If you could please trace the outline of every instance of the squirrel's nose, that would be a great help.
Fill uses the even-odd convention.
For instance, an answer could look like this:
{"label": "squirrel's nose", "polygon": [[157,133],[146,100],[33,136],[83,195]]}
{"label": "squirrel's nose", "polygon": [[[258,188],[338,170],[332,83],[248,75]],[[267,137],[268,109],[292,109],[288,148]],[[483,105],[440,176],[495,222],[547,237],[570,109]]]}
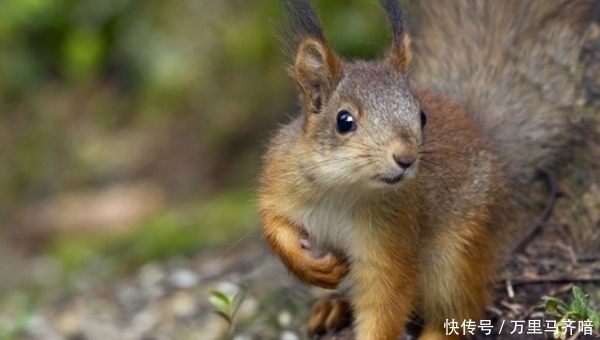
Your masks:
{"label": "squirrel's nose", "polygon": [[408,169],[416,160],[416,156],[411,154],[404,154],[400,153],[398,154],[394,154],[393,157],[397,165],[404,170]]}

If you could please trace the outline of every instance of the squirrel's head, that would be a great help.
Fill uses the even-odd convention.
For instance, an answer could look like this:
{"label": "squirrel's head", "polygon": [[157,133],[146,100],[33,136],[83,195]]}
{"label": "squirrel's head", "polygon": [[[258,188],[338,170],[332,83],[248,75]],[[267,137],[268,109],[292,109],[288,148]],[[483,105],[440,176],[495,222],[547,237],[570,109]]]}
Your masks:
{"label": "squirrel's head", "polygon": [[419,157],[419,149],[422,142],[422,130],[426,123],[426,116],[420,109],[420,104],[411,94],[406,76],[411,57],[410,42],[397,0],[381,0],[393,30],[393,44],[384,58],[376,61],[344,61],[332,51],[324,36],[320,21],[307,0],[287,0],[286,5],[291,24],[294,50],[290,71],[299,86],[302,104],[302,144],[306,149],[299,161],[304,176],[323,185],[333,185],[337,187],[396,189],[415,176]]}

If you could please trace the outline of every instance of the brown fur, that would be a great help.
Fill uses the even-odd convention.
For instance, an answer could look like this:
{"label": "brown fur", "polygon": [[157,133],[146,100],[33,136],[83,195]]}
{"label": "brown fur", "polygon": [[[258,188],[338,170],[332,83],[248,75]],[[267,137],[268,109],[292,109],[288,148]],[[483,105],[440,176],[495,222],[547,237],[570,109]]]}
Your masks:
{"label": "brown fur", "polygon": [[[478,319],[489,299],[487,287],[493,278],[493,266],[497,251],[499,231],[506,230],[507,215],[513,213],[512,195],[519,185],[532,182],[537,166],[548,171],[563,158],[573,144],[565,111],[548,111],[553,104],[546,104],[538,97],[540,109],[522,103],[523,112],[514,102],[527,102],[531,97],[520,98],[529,90],[521,77],[515,76],[516,85],[506,79],[520,72],[510,71],[528,63],[522,59],[505,65],[509,70],[475,71],[491,76],[489,85],[478,78],[465,80],[467,92],[441,91],[453,99],[447,99],[434,92],[410,88],[405,75],[411,58],[409,36],[404,32],[400,9],[390,0],[382,0],[394,30],[394,43],[384,60],[347,62],[336,56],[320,32],[320,23],[306,0],[287,1],[288,9],[298,8],[310,18],[291,20],[308,26],[295,32],[308,32],[304,38],[298,33],[292,73],[300,89],[303,107],[301,116],[282,128],[271,142],[266,157],[260,185],[260,211],[265,239],[291,272],[305,282],[327,288],[335,288],[346,275],[352,287],[351,305],[354,312],[356,338],[363,340],[396,340],[412,312],[418,311],[426,321],[421,339],[446,339],[443,327],[445,320]],[[334,316],[345,315],[328,303],[316,308],[309,324],[309,333],[341,324]],[[336,118],[343,112],[350,112],[357,125],[354,131],[341,133],[336,130]],[[315,257],[300,244],[305,237],[328,254],[324,257]],[[486,5],[466,0],[455,4],[478,14]],[[409,167],[399,167],[395,158],[399,153],[415,160]],[[509,98],[504,102],[496,100],[483,106],[495,89]],[[530,148],[513,155],[518,143],[529,143]],[[531,25],[555,19],[541,14]],[[514,133],[526,135],[505,136],[510,126],[520,126]],[[529,38],[535,25],[517,32]],[[532,51],[522,46],[521,56],[533,58]],[[571,23],[575,20],[562,11],[558,16]],[[430,28],[423,30],[439,38],[441,33]],[[534,6],[523,15],[537,15]],[[569,68],[573,58],[565,57],[563,61]],[[552,49],[538,42],[533,48]],[[460,72],[454,85],[461,89]],[[422,111],[428,122],[422,129]],[[430,68],[438,67],[432,57]],[[486,88],[487,93],[472,98]],[[533,141],[527,140],[527,134],[534,136]],[[421,43],[421,52],[429,46]]]}
{"label": "brown fur", "polygon": [[297,54],[294,62],[293,73],[294,77],[299,80],[299,85],[302,94],[303,104],[310,112],[318,112],[321,108],[323,99],[329,96],[332,92],[340,77],[340,72],[339,59],[335,54],[327,45],[322,42],[308,38],[303,40],[299,45]]}
{"label": "brown fur", "polygon": [[600,0],[511,0],[493,1],[471,0],[448,1],[422,0],[420,4],[421,11],[413,43],[416,56],[412,74],[419,84],[456,101],[471,113],[481,132],[485,135],[506,173],[511,190],[511,200],[523,206],[531,203],[532,184],[540,170],[552,173],[564,173],[576,148],[585,144],[582,122],[571,110],[578,97],[577,93],[581,80],[576,68],[585,34],[593,18],[600,15]]}

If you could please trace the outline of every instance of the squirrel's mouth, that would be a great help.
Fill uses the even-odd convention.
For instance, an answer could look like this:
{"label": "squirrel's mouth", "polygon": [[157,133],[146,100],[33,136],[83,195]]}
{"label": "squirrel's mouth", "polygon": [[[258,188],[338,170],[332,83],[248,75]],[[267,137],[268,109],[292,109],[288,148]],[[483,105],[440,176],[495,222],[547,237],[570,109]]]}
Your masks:
{"label": "squirrel's mouth", "polygon": [[400,174],[396,176],[381,176],[377,179],[382,182],[391,185],[395,184],[401,181],[403,177],[403,174]]}

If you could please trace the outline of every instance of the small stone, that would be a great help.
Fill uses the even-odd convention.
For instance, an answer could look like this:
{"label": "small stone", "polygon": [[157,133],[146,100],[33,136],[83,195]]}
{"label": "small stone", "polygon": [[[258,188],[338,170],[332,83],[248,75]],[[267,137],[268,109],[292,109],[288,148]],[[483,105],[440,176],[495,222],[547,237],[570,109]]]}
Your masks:
{"label": "small stone", "polygon": [[140,335],[144,335],[153,329],[157,321],[154,315],[148,311],[143,311],[134,317],[132,321],[132,326],[136,334]]}
{"label": "small stone", "polygon": [[291,313],[288,311],[281,311],[283,312],[279,313],[277,320],[278,320],[279,325],[283,327],[287,327],[290,325],[292,317]]}
{"label": "small stone", "polygon": [[58,331],[63,335],[67,337],[73,336],[79,332],[81,328],[82,320],[84,316],[81,309],[77,306],[74,307],[60,314],[57,319],[55,323]]}
{"label": "small stone", "polygon": [[251,317],[255,315],[258,309],[259,304],[257,300],[248,296],[246,296],[240,306],[235,316],[239,319],[246,319]]}
{"label": "small stone", "polygon": [[151,300],[156,300],[160,298],[165,295],[165,290],[162,284],[166,278],[166,274],[164,269],[161,265],[154,263],[148,263],[140,268],[138,275],[138,282],[142,292],[145,298]]}
{"label": "small stone", "polygon": [[531,319],[541,319],[545,316],[543,311],[539,311],[541,312],[535,312],[531,314],[528,318]]}
{"label": "small stone", "polygon": [[138,276],[138,281],[140,285],[143,289],[148,289],[159,284],[164,278],[165,274],[162,268],[158,264],[154,263],[149,263],[144,265],[139,269]]}
{"label": "small stone", "polygon": [[290,331],[284,331],[281,335],[280,339],[283,340],[299,340],[299,336],[295,333]]}
{"label": "small stone", "polygon": [[224,294],[227,296],[233,296],[240,292],[240,290],[239,286],[227,281],[221,281],[215,288],[215,290]]}
{"label": "small stone", "polygon": [[196,302],[191,294],[183,291],[177,293],[170,299],[169,304],[170,309],[173,314],[178,317],[187,317],[193,315],[197,310]]}
{"label": "small stone", "polygon": [[188,269],[178,269],[169,277],[169,281],[171,285],[177,288],[182,289],[189,289],[197,286],[199,282],[199,276],[194,272]]}
{"label": "small stone", "polygon": [[222,339],[226,333],[228,328],[228,324],[219,316],[217,314],[211,313],[204,318],[200,323],[200,327],[203,331],[203,340],[215,340]]}
{"label": "small stone", "polygon": [[142,300],[143,300],[140,293],[136,288],[129,286],[119,286],[116,290],[117,301],[125,307],[134,309],[139,308]]}
{"label": "small stone", "polygon": [[252,340],[252,337],[248,335],[244,334],[239,334],[235,336],[234,336],[233,340]]}

